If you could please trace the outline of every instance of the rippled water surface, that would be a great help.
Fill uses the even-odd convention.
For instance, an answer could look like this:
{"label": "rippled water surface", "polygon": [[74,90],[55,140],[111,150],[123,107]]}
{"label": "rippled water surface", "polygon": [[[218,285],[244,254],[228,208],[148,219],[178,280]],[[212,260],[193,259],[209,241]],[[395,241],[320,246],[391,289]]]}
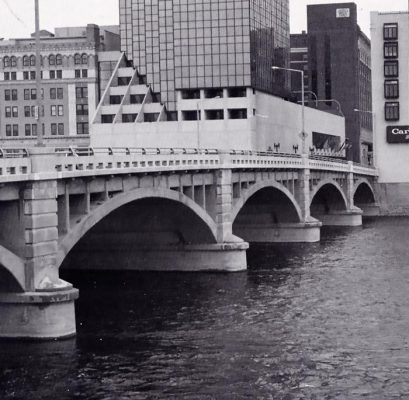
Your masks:
{"label": "rippled water surface", "polygon": [[76,339],[50,343],[0,343],[0,399],[229,399],[371,399],[409,399],[409,219],[395,218],[368,222],[363,229],[343,229],[327,231],[319,244],[256,246],[249,253],[249,271],[236,274],[163,274],[158,273],[84,274],[65,273],[64,277],[74,283],[82,293],[77,305],[78,335]]}

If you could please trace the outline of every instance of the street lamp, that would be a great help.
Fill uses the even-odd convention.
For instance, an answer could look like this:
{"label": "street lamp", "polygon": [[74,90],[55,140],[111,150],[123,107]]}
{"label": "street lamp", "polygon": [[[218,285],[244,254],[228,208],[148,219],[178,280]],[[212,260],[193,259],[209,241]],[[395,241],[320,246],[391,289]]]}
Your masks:
{"label": "street lamp", "polygon": [[37,146],[41,147],[44,145],[43,140],[43,134],[41,120],[41,67],[40,30],[39,4],[39,0],[35,0],[35,28],[36,66],[36,98],[37,108],[36,112],[37,128]]}
{"label": "street lamp", "polygon": [[201,145],[200,134],[200,108],[199,106],[208,100],[219,99],[222,97],[220,96],[216,96],[216,97],[205,99],[199,99],[196,104],[197,111],[196,109],[197,115],[197,147],[199,151]]}
{"label": "street lamp", "polygon": [[366,113],[371,114],[372,118],[372,130],[373,150],[373,164],[375,168],[376,166],[376,140],[375,136],[376,124],[376,113],[369,110],[363,110],[355,108],[353,111],[356,112],[362,113]]}
{"label": "street lamp", "polygon": [[305,100],[304,95],[305,97],[304,84],[304,71],[300,70],[282,67],[276,66],[272,66],[273,71],[274,70],[282,70],[299,73],[301,74],[301,89],[302,101],[301,99],[302,107],[302,111],[301,115],[302,123],[302,128],[300,136],[301,136],[302,140],[302,154],[306,154],[305,144],[305,140],[307,135],[305,131]]}
{"label": "street lamp", "polygon": [[[334,99],[316,99],[315,101],[318,107],[318,103],[323,102],[333,102],[337,104],[339,114],[343,117],[345,117],[345,115],[343,113],[340,102],[338,100]],[[298,103],[301,103],[301,101],[298,101]]]}

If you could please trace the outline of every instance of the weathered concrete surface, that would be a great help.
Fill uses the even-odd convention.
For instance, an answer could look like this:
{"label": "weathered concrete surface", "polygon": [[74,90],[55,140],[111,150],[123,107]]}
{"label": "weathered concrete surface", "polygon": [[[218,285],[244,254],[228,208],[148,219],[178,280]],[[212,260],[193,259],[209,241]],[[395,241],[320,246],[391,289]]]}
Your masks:
{"label": "weathered concrete surface", "polygon": [[362,226],[362,217],[363,213],[362,210],[357,209],[353,211],[343,211],[333,212],[328,214],[314,215],[314,217],[318,219],[322,224],[324,226],[343,226],[347,227]]}

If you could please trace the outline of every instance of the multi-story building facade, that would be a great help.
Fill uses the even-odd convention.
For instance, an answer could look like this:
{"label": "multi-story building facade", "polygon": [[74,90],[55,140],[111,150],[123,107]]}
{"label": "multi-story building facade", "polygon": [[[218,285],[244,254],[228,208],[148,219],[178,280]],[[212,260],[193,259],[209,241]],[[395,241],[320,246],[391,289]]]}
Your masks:
{"label": "multi-story building facade", "polygon": [[[309,67],[308,48],[309,44],[308,39],[308,34],[304,31],[300,34],[290,34],[290,64],[291,68],[304,71],[304,83],[305,99],[310,100],[311,98],[315,100],[314,94],[310,91],[309,84]],[[292,94],[295,94],[297,99],[301,100],[302,95],[301,92],[302,85],[301,84],[301,74],[297,74],[292,77],[291,82],[291,90]]]}
{"label": "multi-story building facade", "polygon": [[[100,84],[101,66],[97,55],[104,50],[118,50],[119,36],[115,31],[115,27],[101,29],[95,25],[89,25],[84,28],[58,28],[55,34],[41,30],[41,93],[37,93],[36,82],[36,59],[34,38],[4,40],[0,42],[0,140],[4,143],[29,142],[38,135],[37,125],[39,119],[42,129],[42,135],[52,141],[57,138],[72,138],[77,141],[88,141],[90,117],[95,111],[102,89]],[[41,110],[37,113],[37,96],[41,96]],[[118,51],[114,55],[117,60]]]}
{"label": "multi-story building facade", "polygon": [[289,93],[289,75],[278,70],[275,74],[271,69],[272,64],[288,68],[289,54],[289,0],[199,0],[195,1],[181,0],[120,0],[120,28],[122,49],[151,87],[154,93],[160,94],[161,101],[165,104],[170,119],[176,119],[177,113],[178,91],[182,91],[184,97],[200,97],[199,89],[213,90],[216,97],[223,89],[249,87],[265,92],[285,96]]}
{"label": "multi-story building facade", "polygon": [[379,183],[381,187],[379,191],[381,204],[384,213],[408,215],[409,209],[409,171],[406,167],[409,159],[409,80],[407,71],[409,70],[409,13],[405,12],[371,12],[372,63],[372,80],[373,110],[375,121],[375,135],[374,139],[376,163],[379,169]]}
{"label": "multi-story building facade", "polygon": [[365,163],[372,163],[373,144],[372,133],[371,100],[371,66],[370,41],[357,25],[357,7],[355,3],[338,3],[334,4],[307,5],[308,29],[308,58],[309,90],[315,93],[319,100],[327,100],[318,102],[318,108],[330,107],[337,108],[339,103],[346,120],[346,137],[348,141],[347,145],[350,149],[349,158],[357,162]]}

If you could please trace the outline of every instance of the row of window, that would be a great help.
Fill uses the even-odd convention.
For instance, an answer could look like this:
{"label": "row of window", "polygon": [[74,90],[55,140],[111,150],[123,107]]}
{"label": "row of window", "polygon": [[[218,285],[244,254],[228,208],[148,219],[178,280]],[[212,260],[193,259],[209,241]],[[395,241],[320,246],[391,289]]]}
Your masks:
{"label": "row of window", "polygon": [[[6,89],[4,92],[4,101],[18,101],[18,89]],[[64,93],[63,88],[50,88],[50,99],[54,100],[57,99],[64,99]],[[24,100],[37,100],[37,89],[24,89]],[[76,87],[76,99],[84,99],[88,98],[88,91],[87,87]],[[42,98],[44,98],[44,93],[42,88]]]}
{"label": "row of window", "polygon": [[[5,118],[18,118],[18,106],[5,106]],[[50,105],[50,116],[64,116],[64,105]],[[24,117],[36,117],[35,109],[36,111],[36,106],[24,106]],[[86,111],[85,108],[82,112],[86,112],[86,114],[78,114],[78,105],[77,108],[77,115],[88,115],[88,105],[80,105],[82,106],[86,106]],[[41,115],[44,116],[44,110]]]}
{"label": "row of window", "polygon": [[[17,56],[5,56],[3,59],[3,68],[13,68],[17,67]],[[63,57],[60,53],[56,55],[52,54],[48,56],[48,65],[63,65]],[[78,53],[74,55],[74,65],[88,65],[88,55],[84,53],[85,54],[78,54]],[[36,56],[34,55],[29,56],[24,54],[23,59],[23,66],[27,67],[28,66],[36,66]],[[41,63],[43,66],[43,57]]]}
{"label": "row of window", "polygon": [[[65,131],[63,123],[50,123],[50,132],[52,136],[60,136],[64,135]],[[19,136],[19,124],[6,124],[6,137],[15,137]],[[26,137],[37,136],[37,124],[24,124],[24,133]],[[85,135],[89,135],[89,124],[85,122],[78,122],[77,125],[77,134]],[[44,134],[45,128],[44,124],[42,124],[43,135]]]}
{"label": "row of window", "polygon": [[[62,70],[50,70],[49,73],[49,79],[53,80],[54,79],[61,79],[63,78],[62,74]],[[23,80],[35,80],[36,78],[36,71],[23,71]],[[4,72],[4,80],[7,81],[16,81],[17,79],[17,72]],[[41,78],[43,78],[43,70],[41,73]]]}

